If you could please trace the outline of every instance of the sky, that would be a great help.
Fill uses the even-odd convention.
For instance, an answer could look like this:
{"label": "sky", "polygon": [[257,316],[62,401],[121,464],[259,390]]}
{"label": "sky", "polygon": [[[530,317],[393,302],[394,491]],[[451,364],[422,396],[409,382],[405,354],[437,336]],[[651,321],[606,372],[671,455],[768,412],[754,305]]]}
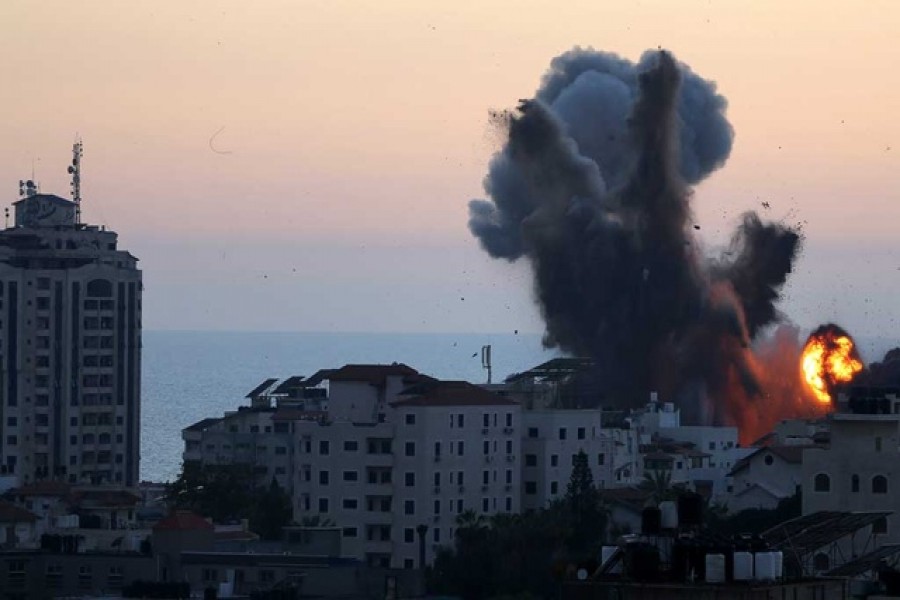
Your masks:
{"label": "sky", "polygon": [[781,307],[788,319],[806,328],[834,320],[859,336],[897,336],[900,292],[900,118],[900,52],[895,34],[900,26],[900,4],[893,1],[818,1],[708,0],[452,2],[320,0],[71,2],[5,0],[0,6],[0,82],[0,188],[10,204],[17,199],[17,182],[34,174],[43,192],[68,196],[68,166],[76,133],[83,138],[83,213],[85,222],[105,225],[120,233],[120,244],[139,258],[145,281],[145,329],[420,332],[538,332],[543,329],[532,299],[528,266],[489,259],[467,231],[467,201],[481,197],[487,163],[502,141],[488,123],[489,110],[510,108],[533,94],[552,58],[576,45],[610,51],[635,61],[646,49],[667,48],[702,77],[715,81],[729,102],[728,117],[737,134],[730,160],[696,189],[693,207],[706,246],[723,246],[742,211],[755,208],[768,217],[802,224],[805,244]]}

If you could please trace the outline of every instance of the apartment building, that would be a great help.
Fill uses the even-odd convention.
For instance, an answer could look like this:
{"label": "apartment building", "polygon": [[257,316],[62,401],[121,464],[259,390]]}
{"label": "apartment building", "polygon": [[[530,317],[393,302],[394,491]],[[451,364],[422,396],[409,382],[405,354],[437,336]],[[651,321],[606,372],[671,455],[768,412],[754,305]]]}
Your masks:
{"label": "apartment building", "polygon": [[805,448],[802,455],[803,515],[825,510],[876,511],[889,511],[893,513],[873,524],[871,531],[878,545],[900,543],[900,495],[897,488],[900,483],[900,436],[898,432],[900,413],[834,413],[828,417],[831,441],[827,446]]}
{"label": "apartment building", "polygon": [[[554,500],[564,496],[571,474],[575,456],[582,451],[586,453],[595,485],[601,488],[616,485],[616,440],[603,426],[603,411],[594,409],[588,410],[526,410],[523,414],[523,486],[522,490],[523,508],[534,509],[546,507]],[[636,452],[637,446],[633,441],[630,447]],[[619,481],[622,473],[620,469]]]}
{"label": "apartment building", "polygon": [[142,285],[136,257],[118,248],[117,233],[80,222],[77,203],[29,187],[15,204],[15,225],[0,232],[0,475],[13,475],[17,486],[52,477],[76,484],[107,484],[133,486],[138,483],[140,446],[141,299]]}

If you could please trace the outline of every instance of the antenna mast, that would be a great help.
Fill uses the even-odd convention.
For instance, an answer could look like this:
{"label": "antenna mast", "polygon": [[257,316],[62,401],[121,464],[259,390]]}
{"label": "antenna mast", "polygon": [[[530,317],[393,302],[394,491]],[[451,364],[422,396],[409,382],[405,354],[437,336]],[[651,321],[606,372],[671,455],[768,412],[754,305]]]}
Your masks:
{"label": "antenna mast", "polygon": [[72,163],[68,168],[68,173],[72,175],[71,190],[73,200],[75,204],[75,221],[76,225],[81,223],[81,191],[80,187],[81,171],[81,159],[83,155],[83,148],[81,139],[78,137],[73,145],[73,156]]}
{"label": "antenna mast", "polygon": [[486,345],[482,347],[481,354],[482,366],[487,372],[487,384],[492,384],[492,375],[491,352],[491,345]]}

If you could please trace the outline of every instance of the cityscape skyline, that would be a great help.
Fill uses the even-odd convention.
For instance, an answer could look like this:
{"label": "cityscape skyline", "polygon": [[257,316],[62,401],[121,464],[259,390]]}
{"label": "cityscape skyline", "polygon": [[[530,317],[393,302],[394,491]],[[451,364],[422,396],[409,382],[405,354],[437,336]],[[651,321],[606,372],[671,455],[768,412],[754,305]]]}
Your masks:
{"label": "cityscape skyline", "polygon": [[466,229],[466,201],[480,196],[488,160],[501,143],[488,125],[488,110],[509,108],[534,91],[552,58],[578,44],[613,51],[634,61],[645,49],[663,46],[718,85],[737,136],[730,161],[695,191],[695,219],[705,244],[720,246],[743,211],[769,204],[764,216],[803,224],[804,249],[780,309],[803,329],[834,320],[857,336],[882,335],[896,327],[890,300],[900,289],[900,263],[890,237],[899,210],[895,183],[897,126],[890,118],[898,76],[890,67],[898,52],[890,37],[897,9],[890,3],[873,4],[867,13],[836,3],[713,5],[703,2],[679,12],[662,2],[604,8],[581,2],[556,13],[546,3],[461,5],[448,12],[413,4],[269,3],[261,10],[227,2],[117,10],[99,3],[35,6],[13,1],[0,9],[17,26],[0,44],[13,59],[0,68],[9,88],[0,98],[0,108],[13,117],[1,126],[0,175],[13,202],[16,182],[34,172],[44,192],[66,196],[69,145],[76,131],[85,138],[85,218],[117,229],[147,273],[146,329],[541,332],[526,266],[487,259]]}

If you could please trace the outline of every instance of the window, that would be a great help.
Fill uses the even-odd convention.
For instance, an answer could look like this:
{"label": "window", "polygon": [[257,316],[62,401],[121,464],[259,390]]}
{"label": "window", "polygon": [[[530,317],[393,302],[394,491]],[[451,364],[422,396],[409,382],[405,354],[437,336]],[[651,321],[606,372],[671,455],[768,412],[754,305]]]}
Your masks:
{"label": "window", "polygon": [[464,454],[464,442],[462,441],[458,441],[457,444],[457,452],[458,456],[463,456]]}
{"label": "window", "polygon": [[322,455],[329,455],[330,451],[329,442],[325,440],[319,442],[319,454]]}
{"label": "window", "polygon": [[319,473],[319,484],[323,486],[329,485],[329,471],[325,470],[321,470]]}
{"label": "window", "polygon": [[714,442],[709,442],[708,445],[710,451],[714,451],[715,449],[715,442],[713,441]]}
{"label": "window", "polygon": [[83,565],[79,567],[78,584],[78,588],[81,590],[90,590],[92,587],[92,569],[90,565]]}
{"label": "window", "polygon": [[488,440],[484,440],[483,443],[483,454],[487,456],[490,452],[490,443]]}
{"label": "window", "polygon": [[355,527],[345,527],[342,531],[342,537],[349,538],[354,538],[358,537],[358,529]]}
{"label": "window", "polygon": [[881,517],[872,524],[872,534],[886,534],[888,531],[888,525],[886,517]]}
{"label": "window", "polygon": [[434,528],[433,531],[433,541],[435,544],[439,544],[440,542],[441,537],[440,532],[440,528]]}
{"label": "window", "polygon": [[507,440],[506,443],[506,453],[510,455],[513,453],[513,444],[512,440]]}
{"label": "window", "polygon": [[406,472],[404,475],[404,485],[407,487],[415,487],[415,472]]}
{"label": "window", "polygon": [[512,413],[506,413],[505,417],[506,425],[508,428],[513,426],[513,417]]}
{"label": "window", "polygon": [[318,498],[318,513],[329,513],[328,498]]}
{"label": "window", "polygon": [[358,441],[344,441],[343,446],[344,451],[349,452],[354,452],[358,451]]}
{"label": "window", "polygon": [[124,576],[123,567],[120,565],[109,566],[108,581],[109,588],[120,589],[123,584]]}
{"label": "window", "polygon": [[507,469],[505,473],[505,482],[508,486],[512,484],[512,470],[508,469]]}
{"label": "window", "polygon": [[532,481],[526,481],[525,484],[525,493],[529,495],[535,495],[537,492],[537,487],[536,482]]}
{"label": "window", "polygon": [[888,486],[887,479],[882,475],[877,475],[872,478],[872,494],[886,494]]}
{"label": "window", "polygon": [[483,485],[488,485],[489,483],[490,472],[488,470],[484,470],[483,473]]}
{"label": "window", "polygon": [[539,432],[538,428],[534,427],[530,427],[529,429],[528,427],[528,437],[531,438],[538,438],[539,436]]}
{"label": "window", "polygon": [[278,455],[286,455],[287,453],[287,448],[284,446],[277,446],[275,449],[275,454]]}
{"label": "window", "polygon": [[457,415],[457,427],[459,428],[463,428],[464,426],[464,414],[461,413]]}
{"label": "window", "polygon": [[483,427],[487,429],[490,425],[490,416],[488,413],[484,413],[483,416]]}
{"label": "window", "polygon": [[483,498],[482,501],[482,512],[484,513],[488,513],[490,508],[489,499],[487,498]]}
{"label": "window", "polygon": [[851,478],[851,492],[858,493],[860,488],[860,479],[858,475],[854,474]]}
{"label": "window", "polygon": [[406,442],[405,445],[405,456],[410,457],[414,457],[415,455],[415,442]]}
{"label": "window", "polygon": [[412,528],[404,528],[404,543],[414,543],[415,539],[415,530]]}
{"label": "window", "polygon": [[603,466],[605,463],[605,454],[603,453],[599,453],[597,463],[599,466]]}
{"label": "window", "polygon": [[441,456],[441,441],[440,443],[439,441],[434,443],[434,455],[436,458]]}
{"label": "window", "polygon": [[[815,476],[814,481],[814,491],[819,492],[830,492],[830,477],[826,474],[820,473]],[[874,480],[873,482],[873,489],[874,487]]]}
{"label": "window", "polygon": [[415,425],[416,421],[416,415],[411,413],[405,415],[405,424],[408,425]]}
{"label": "window", "polygon": [[815,554],[813,561],[813,567],[815,571],[827,571],[830,567],[830,561],[828,555],[823,552],[818,552],[820,553]]}
{"label": "window", "polygon": [[440,515],[441,501],[436,499],[433,504],[433,514],[436,515]]}
{"label": "window", "polygon": [[765,465],[770,466],[774,463],[774,459],[772,455],[766,455],[764,459],[764,461]]}
{"label": "window", "polygon": [[404,515],[415,515],[415,500],[404,500]]}
{"label": "window", "polygon": [[586,430],[584,427],[580,427],[578,428],[577,429],[577,439],[582,440],[586,439]]}
{"label": "window", "polygon": [[512,510],[512,498],[510,497],[506,497],[505,500],[505,508],[506,512],[511,512]]}
{"label": "window", "polygon": [[558,455],[553,454],[555,455],[551,455],[551,459],[550,464],[551,462],[551,467],[557,467],[558,465]]}
{"label": "window", "polygon": [[343,509],[348,510],[356,510],[358,507],[358,500],[355,498],[344,498],[342,501],[342,505]]}
{"label": "window", "polygon": [[439,472],[435,472],[433,478],[434,485],[435,487],[439,487],[441,483],[441,473]]}
{"label": "window", "polygon": [[343,471],[343,481],[348,482],[354,482],[358,481],[358,471]]}
{"label": "window", "polygon": [[537,456],[534,454],[525,454],[525,467],[537,467]]}
{"label": "window", "polygon": [[554,481],[551,481],[550,486],[550,492],[553,496],[554,495],[558,493],[558,482]]}
{"label": "window", "polygon": [[566,440],[567,438],[567,432],[566,428],[560,428],[559,431],[559,440]]}

